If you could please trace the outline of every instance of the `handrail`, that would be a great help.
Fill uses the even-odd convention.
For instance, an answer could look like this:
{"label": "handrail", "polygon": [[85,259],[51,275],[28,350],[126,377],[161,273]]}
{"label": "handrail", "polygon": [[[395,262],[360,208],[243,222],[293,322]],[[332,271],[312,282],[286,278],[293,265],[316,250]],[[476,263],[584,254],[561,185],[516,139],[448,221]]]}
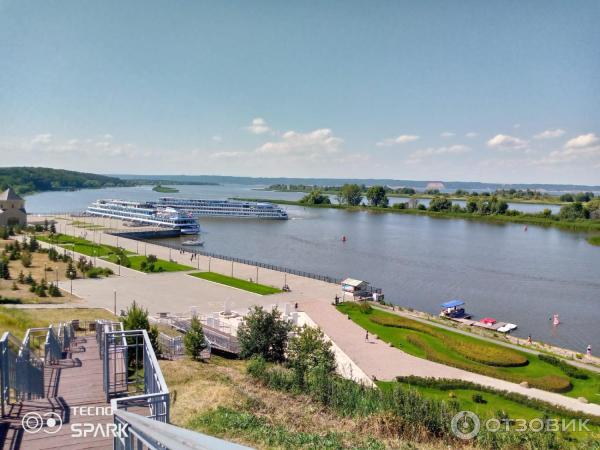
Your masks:
{"label": "handrail", "polygon": [[127,426],[127,437],[124,433],[114,439],[114,449],[121,450],[144,447],[154,449],[179,449],[202,450],[210,449],[241,450],[250,448],[241,445],[225,441],[217,438],[188,430],[166,423],[161,423],[133,413],[117,409],[113,402],[114,420],[119,430]]}

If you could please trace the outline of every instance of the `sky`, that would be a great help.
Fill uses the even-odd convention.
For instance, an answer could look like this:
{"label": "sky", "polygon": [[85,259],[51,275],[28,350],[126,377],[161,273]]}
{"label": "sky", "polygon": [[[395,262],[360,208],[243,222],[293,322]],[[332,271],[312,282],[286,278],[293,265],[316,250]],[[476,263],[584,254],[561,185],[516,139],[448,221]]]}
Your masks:
{"label": "sky", "polygon": [[523,183],[600,184],[600,1],[590,0],[333,1],[172,1],[0,0],[0,164],[41,166],[106,173],[420,179]]}

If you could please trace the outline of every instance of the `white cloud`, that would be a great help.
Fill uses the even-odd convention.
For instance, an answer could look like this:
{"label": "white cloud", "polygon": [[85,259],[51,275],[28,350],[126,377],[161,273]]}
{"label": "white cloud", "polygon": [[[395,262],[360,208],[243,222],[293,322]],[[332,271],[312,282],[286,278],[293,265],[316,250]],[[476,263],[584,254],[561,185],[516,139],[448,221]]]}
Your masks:
{"label": "white cloud", "polygon": [[235,151],[225,151],[221,152],[217,152],[210,155],[211,158],[220,159],[222,159],[239,158],[248,156],[250,154],[249,152]]}
{"label": "white cloud", "polygon": [[256,153],[261,154],[269,154],[278,155],[297,154],[315,157],[320,155],[336,153],[340,151],[340,147],[343,142],[341,138],[335,137],[330,129],[324,128],[305,133],[301,133],[293,131],[287,131],[281,136],[281,140],[273,142],[268,142],[256,149]]}
{"label": "white cloud", "polygon": [[569,140],[564,147],[569,148],[583,148],[588,147],[595,144],[599,142],[600,140],[594,133],[588,133],[590,134],[581,135]]}
{"label": "white cloud", "polygon": [[474,132],[469,132],[464,135],[468,138],[474,138],[478,136],[478,133]]}
{"label": "white cloud", "polygon": [[47,144],[51,142],[52,140],[52,135],[50,134],[41,134],[34,136],[31,141],[31,144]]}
{"label": "white cloud", "polygon": [[407,162],[411,164],[415,164],[421,162],[425,158],[437,156],[448,155],[455,155],[467,153],[471,151],[471,148],[465,145],[457,144],[457,145],[437,147],[437,148],[432,147],[418,150],[412,153],[408,157]]}
{"label": "white cloud", "polygon": [[211,137],[212,141],[219,143],[223,141],[223,138],[222,137],[218,135],[215,135]]}
{"label": "white cloud", "polygon": [[498,134],[486,142],[489,147],[504,150],[515,150],[526,149],[528,146],[528,141],[515,137],[507,135],[502,134]]}
{"label": "white cloud", "polygon": [[565,130],[558,128],[554,129],[549,129],[534,135],[534,139],[539,139],[537,140],[545,139],[549,139],[556,138],[560,137],[565,134]]}
{"label": "white cloud", "polygon": [[450,138],[455,136],[455,133],[447,131],[440,133],[440,137],[445,138]]}
{"label": "white cloud", "polygon": [[376,143],[377,146],[388,146],[399,145],[415,141],[419,139],[419,136],[415,135],[400,135],[395,138],[388,138]]}
{"label": "white cloud", "polygon": [[271,131],[271,130],[266,121],[262,118],[254,118],[252,121],[251,125],[245,127],[245,129],[254,134],[258,135],[266,133]]}

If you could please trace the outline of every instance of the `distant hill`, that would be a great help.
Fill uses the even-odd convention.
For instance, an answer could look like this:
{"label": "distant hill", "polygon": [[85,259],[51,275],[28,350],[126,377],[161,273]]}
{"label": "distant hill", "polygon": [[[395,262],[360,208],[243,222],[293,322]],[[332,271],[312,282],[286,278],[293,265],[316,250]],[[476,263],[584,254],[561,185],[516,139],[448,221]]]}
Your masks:
{"label": "distant hill", "polygon": [[39,192],[48,191],[66,190],[87,189],[109,187],[130,186],[136,184],[134,182],[114,177],[80,172],[56,169],[35,167],[5,167],[0,169],[0,191],[5,189],[9,186],[13,188],[18,194],[23,195]]}

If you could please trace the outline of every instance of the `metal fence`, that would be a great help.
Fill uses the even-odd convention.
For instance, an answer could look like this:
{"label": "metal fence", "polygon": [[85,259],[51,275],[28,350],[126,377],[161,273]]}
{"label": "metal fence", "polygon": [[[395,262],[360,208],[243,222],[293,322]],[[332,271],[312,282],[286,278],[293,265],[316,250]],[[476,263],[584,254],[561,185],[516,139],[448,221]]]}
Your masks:
{"label": "metal fence", "polygon": [[[238,263],[267,269],[280,272],[318,280],[339,285],[343,279],[324,275],[312,273],[271,264],[252,260],[214,253],[202,250],[190,250],[190,248],[170,243],[164,243],[156,244],[150,240],[146,239],[134,239],[149,244],[158,245],[177,250],[183,250],[189,253],[223,260],[232,261]],[[111,234],[117,235],[120,233],[108,233]]]}
{"label": "metal fence", "polygon": [[[210,348],[224,351],[233,354],[239,354],[240,350],[240,346],[237,337],[230,334],[225,333],[219,329],[213,327],[207,324],[205,320],[201,320],[202,324],[202,328],[205,338],[208,342]],[[185,319],[182,318],[178,319],[172,319],[171,325],[183,332],[187,332],[191,326],[191,319]]]}
{"label": "metal fence", "polygon": [[9,333],[5,332],[0,340],[0,391],[2,416],[5,416],[5,409],[7,405],[14,401],[28,400],[44,397],[44,362],[30,349],[31,336],[29,329],[22,343]]}

